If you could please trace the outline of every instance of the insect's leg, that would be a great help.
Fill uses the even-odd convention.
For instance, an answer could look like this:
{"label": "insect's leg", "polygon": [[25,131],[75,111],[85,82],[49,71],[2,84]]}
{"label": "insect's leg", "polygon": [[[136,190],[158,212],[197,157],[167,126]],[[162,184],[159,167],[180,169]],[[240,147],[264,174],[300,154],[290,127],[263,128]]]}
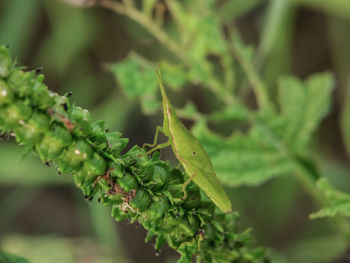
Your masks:
{"label": "insect's leg", "polygon": [[148,143],[143,144],[142,148],[149,147],[147,148],[152,148],[156,146],[157,144],[157,143],[159,132],[162,132],[163,134],[163,128],[161,126],[157,126],[156,129],[154,140],[152,144],[148,144]]}
{"label": "insect's leg", "polygon": [[184,193],[184,197],[183,195],[182,200],[185,200],[187,198],[187,194],[186,189],[187,185],[192,181],[195,176],[196,176],[197,172],[196,172],[188,178],[184,183],[182,186],[182,190]]}
{"label": "insect's leg", "polygon": [[171,144],[170,141],[167,141],[167,142],[160,144],[157,145],[157,146],[150,150],[146,152],[146,155],[149,155],[153,152],[159,149],[165,148],[166,147],[170,145]]}

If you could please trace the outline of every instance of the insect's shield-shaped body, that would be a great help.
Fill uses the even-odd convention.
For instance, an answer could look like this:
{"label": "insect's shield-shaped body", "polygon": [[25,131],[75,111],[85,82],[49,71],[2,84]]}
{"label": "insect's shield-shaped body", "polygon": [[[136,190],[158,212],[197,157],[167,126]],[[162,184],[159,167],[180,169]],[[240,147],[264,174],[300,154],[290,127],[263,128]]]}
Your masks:
{"label": "insect's shield-shaped body", "polygon": [[223,212],[232,212],[231,203],[222,186],[217,178],[212,164],[207,154],[199,142],[187,128],[183,124],[177,116],[166,94],[162,81],[160,70],[158,67],[157,75],[163,100],[164,121],[162,131],[169,139],[170,144],[175,155],[184,168],[186,173],[208,196]]}

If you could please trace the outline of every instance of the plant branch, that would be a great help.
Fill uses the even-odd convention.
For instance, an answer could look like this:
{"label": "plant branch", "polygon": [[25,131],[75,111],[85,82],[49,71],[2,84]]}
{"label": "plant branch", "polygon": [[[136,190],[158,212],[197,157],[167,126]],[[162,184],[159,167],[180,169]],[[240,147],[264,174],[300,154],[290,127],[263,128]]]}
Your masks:
{"label": "plant branch", "polygon": [[255,71],[252,65],[231,46],[230,48],[237,60],[240,64],[242,68],[245,72],[256,96],[259,107],[263,110],[269,107],[271,107],[269,100],[267,89],[258,75]]}
{"label": "plant branch", "polygon": [[177,44],[177,43],[170,38],[168,36],[161,28],[148,17],[137,9],[130,5],[124,5],[118,2],[110,0],[100,0],[99,5],[103,7],[114,11],[115,12],[126,16],[133,20],[142,26],[154,36],[161,44],[167,48],[174,54],[183,62],[187,64],[188,62],[184,52]]}

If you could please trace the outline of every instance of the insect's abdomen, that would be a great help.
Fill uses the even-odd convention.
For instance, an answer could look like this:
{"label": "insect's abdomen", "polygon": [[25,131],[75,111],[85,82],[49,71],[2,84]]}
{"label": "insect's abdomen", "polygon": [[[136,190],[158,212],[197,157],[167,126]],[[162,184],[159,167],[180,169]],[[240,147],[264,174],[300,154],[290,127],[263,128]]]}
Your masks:
{"label": "insect's abdomen", "polygon": [[185,170],[189,176],[195,174],[193,180],[208,196],[222,211],[226,213],[232,211],[231,203],[222,186],[215,175],[215,173],[210,173],[201,169],[201,168],[190,165],[186,165]]}
{"label": "insect's abdomen", "polygon": [[193,180],[208,196],[223,212],[231,212],[231,203],[222,186],[216,177],[212,164],[206,152],[198,141],[184,126],[174,113],[173,113],[169,119],[169,129],[174,153],[177,158],[183,165],[188,176],[191,177],[193,176]]}

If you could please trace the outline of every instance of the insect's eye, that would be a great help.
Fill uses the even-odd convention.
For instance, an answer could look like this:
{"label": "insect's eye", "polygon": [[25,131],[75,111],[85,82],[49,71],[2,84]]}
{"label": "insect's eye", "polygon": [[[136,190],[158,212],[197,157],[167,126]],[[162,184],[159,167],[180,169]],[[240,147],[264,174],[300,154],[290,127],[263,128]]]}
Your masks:
{"label": "insect's eye", "polygon": [[194,155],[196,155],[196,152],[191,153]]}

